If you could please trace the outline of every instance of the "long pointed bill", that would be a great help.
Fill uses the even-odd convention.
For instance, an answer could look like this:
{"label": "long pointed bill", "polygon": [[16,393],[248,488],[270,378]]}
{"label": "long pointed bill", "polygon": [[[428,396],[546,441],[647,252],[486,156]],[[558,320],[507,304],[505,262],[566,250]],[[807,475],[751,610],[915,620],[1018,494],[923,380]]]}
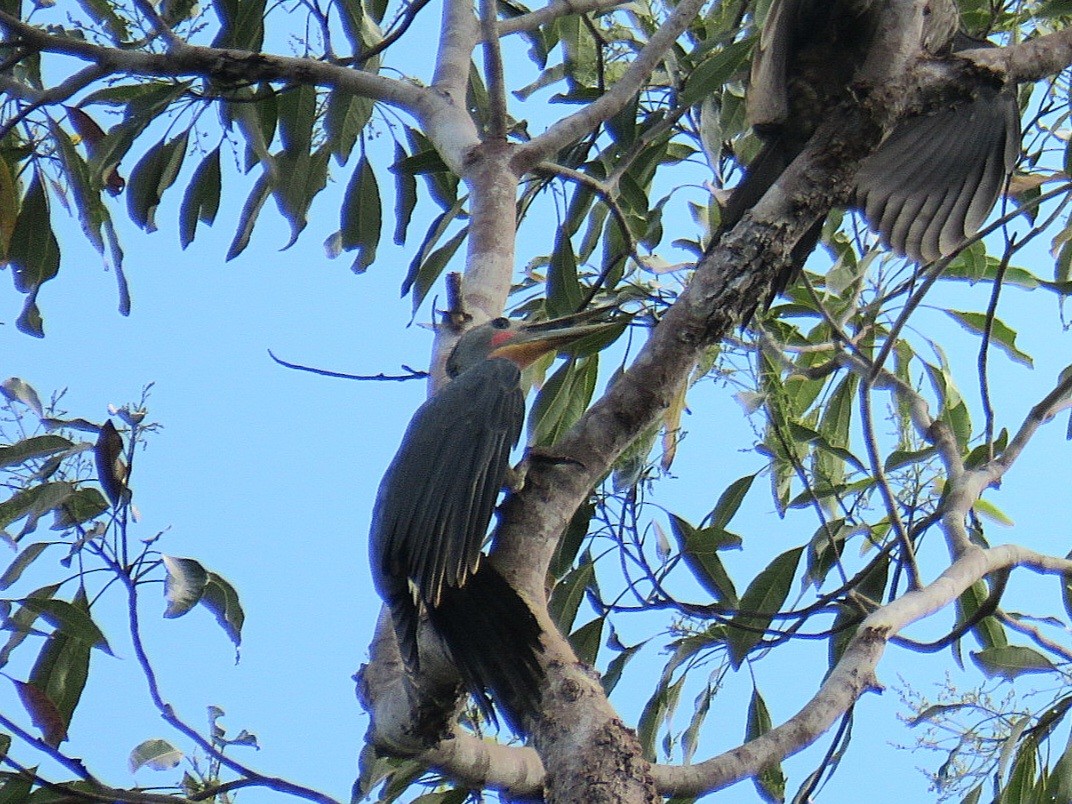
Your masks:
{"label": "long pointed bill", "polygon": [[582,339],[592,336],[607,335],[616,330],[620,331],[627,321],[620,319],[615,321],[585,324],[573,324],[579,320],[590,320],[596,313],[603,314],[606,310],[602,309],[529,325],[523,325],[514,330],[504,331],[493,338],[493,349],[489,356],[508,358],[523,368],[548,352],[560,350]]}

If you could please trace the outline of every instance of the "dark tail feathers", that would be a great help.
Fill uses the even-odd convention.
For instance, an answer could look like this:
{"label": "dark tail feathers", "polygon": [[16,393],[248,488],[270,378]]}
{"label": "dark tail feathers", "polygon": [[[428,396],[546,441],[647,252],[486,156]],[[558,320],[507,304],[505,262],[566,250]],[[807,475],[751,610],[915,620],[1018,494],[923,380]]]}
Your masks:
{"label": "dark tail feathers", "polygon": [[521,717],[538,709],[543,675],[539,662],[541,628],[530,609],[517,593],[487,561],[483,561],[476,573],[460,587],[444,586],[439,605],[429,609],[429,618],[434,630],[445,643],[468,690],[485,716],[496,723],[490,693],[511,729],[520,734]]}

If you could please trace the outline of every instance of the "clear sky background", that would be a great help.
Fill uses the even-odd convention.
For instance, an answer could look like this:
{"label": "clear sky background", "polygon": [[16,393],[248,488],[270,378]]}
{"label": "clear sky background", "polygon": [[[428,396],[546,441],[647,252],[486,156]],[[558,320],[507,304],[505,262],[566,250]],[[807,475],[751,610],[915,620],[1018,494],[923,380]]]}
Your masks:
{"label": "clear sky background", "polygon": [[[57,204],[52,208],[63,251],[62,274],[39,294],[47,336],[35,341],[13,327],[22,300],[0,274],[0,377],[20,376],[44,395],[67,388],[60,407],[71,415],[102,421],[109,406],[135,402],[150,382],[149,419],[164,425],[136,460],[132,483],[141,519],[131,530],[140,539],[165,531],[157,546],[167,554],[195,558],[236,585],[247,615],[239,664],[230,643],[206,610],[197,609],[179,620],[162,621],[163,591],[144,593],[143,613],[150,651],[165,696],[187,722],[204,725],[206,705],[221,706],[230,735],[246,728],[257,735],[262,750],[234,748],[236,759],[347,800],[368,719],[354,698],[351,675],[364,660],[380,605],[369,579],[365,541],[377,484],[425,390],[425,383],[355,383],[291,371],[272,363],[267,353],[317,367],[368,374],[426,365],[432,337],[422,326],[408,326],[412,303],[397,293],[432,206],[424,200],[407,250],[385,246],[366,275],[352,275],[345,257],[330,262],[319,245],[334,229],[348,167],[314,204],[308,228],[294,248],[281,252],[289,230],[271,202],[266,206],[249,250],[230,264],[222,262],[249,184],[225,178],[223,204],[215,228],[204,229],[185,253],[178,248],[175,220],[182,189],[172,188],[157,216],[161,231],[147,236],[127,221],[124,198],[107,200],[122,236],[133,300],[131,317],[117,315],[115,281]],[[921,657],[891,647],[878,673],[891,690],[860,701],[850,754],[819,800],[893,802],[930,800],[917,765],[938,766],[939,758],[889,750],[889,740],[911,741],[897,722],[899,677],[928,695],[949,670],[953,682],[970,687],[982,679],[973,666],[959,671],[945,654]],[[91,678],[64,749],[117,786],[135,784],[125,764],[129,749],[149,737],[165,737],[186,751],[191,744],[169,731],[153,710],[123,628],[123,596],[105,596],[101,618],[116,655],[94,654]],[[687,432],[671,477],[658,482],[654,500],[695,523],[703,518],[728,482],[762,467],[749,423],[726,387],[705,380],[690,393]],[[1014,530],[987,529],[993,542],[1012,540],[1062,556],[1071,548],[1068,447],[1062,420],[1049,426],[991,498],[1018,522]],[[993,356],[999,426],[1015,427],[1051,385],[1072,354],[1051,295],[1011,292],[1003,317],[1021,332],[1021,346],[1037,358],[1034,372]],[[815,529],[810,517],[779,521],[761,477],[733,526],[753,549],[724,556],[740,588],[774,555],[800,542]],[[753,671],[777,724],[785,720],[816,690],[825,669],[826,642],[801,644],[757,664]],[[665,660],[665,639],[639,617],[622,628],[625,643],[656,636],[615,690],[614,701],[633,726]],[[702,760],[741,741],[751,676],[742,669],[715,701],[697,757]],[[963,361],[962,390],[977,413],[978,391],[972,384],[975,341],[937,313],[924,312],[916,324]],[[1057,580],[1017,574],[1007,607],[1060,612]],[[519,261],[548,250],[553,217],[531,220],[522,231]],[[787,765],[791,793],[820,761],[827,739]],[[960,309],[984,310],[989,287],[950,289]],[[13,688],[0,684],[0,711],[26,722]],[[754,801],[750,782],[711,797],[719,801]],[[136,783],[151,786],[175,781],[175,774],[142,769]],[[1038,675],[1014,682],[1017,693],[1054,686],[1052,679]],[[952,613],[912,635],[923,639],[939,637],[952,621]],[[675,722],[685,726],[702,679],[697,675]],[[681,197],[668,214],[667,225],[691,226]],[[24,648],[6,672],[25,675],[33,652]],[[249,804],[280,800],[276,794],[250,790],[238,797]],[[1033,269],[1045,276],[1050,271],[1041,243]],[[944,548],[931,538],[930,555],[944,557]],[[431,321],[427,303],[416,320]]]}

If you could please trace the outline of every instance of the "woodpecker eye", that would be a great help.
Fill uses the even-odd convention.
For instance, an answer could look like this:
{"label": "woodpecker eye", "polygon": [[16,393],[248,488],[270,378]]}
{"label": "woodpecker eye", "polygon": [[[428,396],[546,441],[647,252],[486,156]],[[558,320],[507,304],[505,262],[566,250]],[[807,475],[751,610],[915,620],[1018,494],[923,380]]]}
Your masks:
{"label": "woodpecker eye", "polygon": [[510,325],[509,319],[502,317],[498,317],[491,321],[492,326],[497,329],[508,329]]}

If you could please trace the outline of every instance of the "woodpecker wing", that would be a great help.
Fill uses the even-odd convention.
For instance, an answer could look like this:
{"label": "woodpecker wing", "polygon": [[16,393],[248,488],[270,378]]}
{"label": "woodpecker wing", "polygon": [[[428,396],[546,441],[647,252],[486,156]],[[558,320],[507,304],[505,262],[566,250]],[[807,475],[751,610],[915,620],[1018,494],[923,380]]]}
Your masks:
{"label": "woodpecker wing", "polygon": [[926,263],[952,252],[979,229],[997,201],[1018,157],[1020,142],[1020,121],[1015,91],[1011,88],[1002,90],[983,90],[974,100],[961,102],[928,114],[903,120],[879,149],[862,163],[856,179],[855,206],[863,212],[871,228],[879,233],[884,243],[915,261]]}
{"label": "woodpecker wing", "polygon": [[466,370],[420,407],[412,419],[398,451],[381,482],[372,519],[370,549],[373,576],[378,590],[391,607],[403,656],[412,667],[419,667],[416,646],[418,601],[429,608],[438,604],[445,588],[462,586],[477,570],[481,549],[508,465],[510,453],[518,441],[525,417],[519,369],[508,360],[491,359]]}

